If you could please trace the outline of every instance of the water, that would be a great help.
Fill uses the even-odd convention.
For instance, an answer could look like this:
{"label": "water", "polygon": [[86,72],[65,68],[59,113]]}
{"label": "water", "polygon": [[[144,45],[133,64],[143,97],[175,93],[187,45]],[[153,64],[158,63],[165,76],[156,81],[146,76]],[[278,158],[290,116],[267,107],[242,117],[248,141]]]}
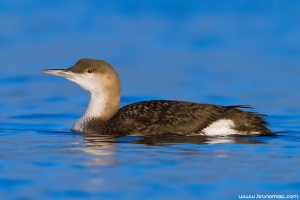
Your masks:
{"label": "water", "polygon": [[[31,0],[26,2],[14,1],[0,1],[0,58],[1,62],[0,75],[1,108],[0,119],[0,199],[238,199],[240,195],[300,195],[300,131],[299,77],[300,71],[300,30],[299,3],[295,1],[245,1],[215,2],[151,1],[147,2],[139,1],[56,1],[44,2]],[[249,104],[255,107],[255,111],[267,114],[271,129],[278,134],[273,137],[241,137],[205,138],[201,137],[185,138],[164,137],[152,138],[126,137],[119,138],[107,137],[89,137],[71,132],[70,128],[76,119],[83,113],[88,101],[88,94],[77,86],[61,78],[42,74],[40,70],[48,68],[66,68],[72,66],[81,57],[87,57],[108,60],[120,74],[122,85],[122,106],[138,101],[152,99],[174,99],[225,105]]]}

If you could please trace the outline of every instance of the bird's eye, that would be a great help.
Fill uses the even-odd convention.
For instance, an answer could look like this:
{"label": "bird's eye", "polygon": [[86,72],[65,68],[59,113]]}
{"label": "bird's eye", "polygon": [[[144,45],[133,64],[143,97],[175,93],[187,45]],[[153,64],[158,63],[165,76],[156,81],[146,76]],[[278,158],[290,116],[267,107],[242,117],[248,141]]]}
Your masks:
{"label": "bird's eye", "polygon": [[87,71],[88,73],[92,73],[94,71],[92,69],[88,69]]}

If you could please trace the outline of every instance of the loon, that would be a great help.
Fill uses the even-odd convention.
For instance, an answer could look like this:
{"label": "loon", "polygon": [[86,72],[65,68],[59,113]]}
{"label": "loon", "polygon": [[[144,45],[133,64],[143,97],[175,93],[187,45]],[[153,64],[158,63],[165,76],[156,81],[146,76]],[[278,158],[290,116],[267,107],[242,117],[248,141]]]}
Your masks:
{"label": "loon", "polygon": [[170,100],[156,100],[144,101],[131,104],[119,109],[121,90],[120,80],[117,73],[113,67],[107,61],[84,58],[78,61],[75,65],[67,69],[53,69],[41,70],[45,73],[63,77],[79,85],[90,93],[90,101],[87,108],[82,117],[78,119],[72,127],[72,131],[89,134],[123,136],[130,136],[162,135],[166,134],[183,135],[189,136],[192,135],[217,136],[238,135],[244,135],[248,136],[257,135],[271,135],[275,134],[271,130],[267,128],[268,123],[261,114],[241,110],[241,108],[252,108],[244,105],[230,106],[223,106],[208,104],[201,104],[190,102]]}

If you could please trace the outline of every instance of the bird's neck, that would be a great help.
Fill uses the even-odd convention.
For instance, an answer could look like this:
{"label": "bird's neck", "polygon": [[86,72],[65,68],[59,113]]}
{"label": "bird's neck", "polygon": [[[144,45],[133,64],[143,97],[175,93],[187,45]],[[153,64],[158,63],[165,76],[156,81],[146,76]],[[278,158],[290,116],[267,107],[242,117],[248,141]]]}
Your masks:
{"label": "bird's neck", "polygon": [[120,95],[116,95],[108,92],[107,93],[103,92],[92,93],[90,97],[90,101],[87,109],[82,117],[83,118],[94,118],[99,119],[102,121],[106,121],[113,117],[118,111],[120,102]]}
{"label": "bird's neck", "polygon": [[119,109],[120,99],[120,94],[106,93],[102,91],[102,92],[91,93],[90,100],[88,107],[83,116],[77,120],[72,129],[76,131],[80,131],[85,132],[84,128],[87,124],[96,120],[99,120],[104,122],[110,119],[117,113]]}

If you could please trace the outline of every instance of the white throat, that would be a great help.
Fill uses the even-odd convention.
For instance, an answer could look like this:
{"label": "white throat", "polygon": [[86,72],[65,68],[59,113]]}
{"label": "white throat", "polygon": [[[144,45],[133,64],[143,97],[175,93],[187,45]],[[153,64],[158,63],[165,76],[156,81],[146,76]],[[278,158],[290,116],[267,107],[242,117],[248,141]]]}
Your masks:
{"label": "white throat", "polygon": [[118,111],[119,109],[120,99],[120,95],[113,95],[107,92],[108,93],[101,91],[103,92],[97,93],[92,93],[90,97],[90,101],[88,107],[82,117],[77,120],[73,126],[72,129],[78,131],[84,131],[85,126],[87,123],[97,119],[97,120],[106,121],[113,117]]}
{"label": "white throat", "polygon": [[103,94],[98,93],[94,94],[91,94],[90,99],[90,103],[89,101],[88,107],[85,112],[83,116],[85,118],[105,118],[102,120],[109,120],[107,119],[106,119],[110,109],[110,101],[108,97]]}

